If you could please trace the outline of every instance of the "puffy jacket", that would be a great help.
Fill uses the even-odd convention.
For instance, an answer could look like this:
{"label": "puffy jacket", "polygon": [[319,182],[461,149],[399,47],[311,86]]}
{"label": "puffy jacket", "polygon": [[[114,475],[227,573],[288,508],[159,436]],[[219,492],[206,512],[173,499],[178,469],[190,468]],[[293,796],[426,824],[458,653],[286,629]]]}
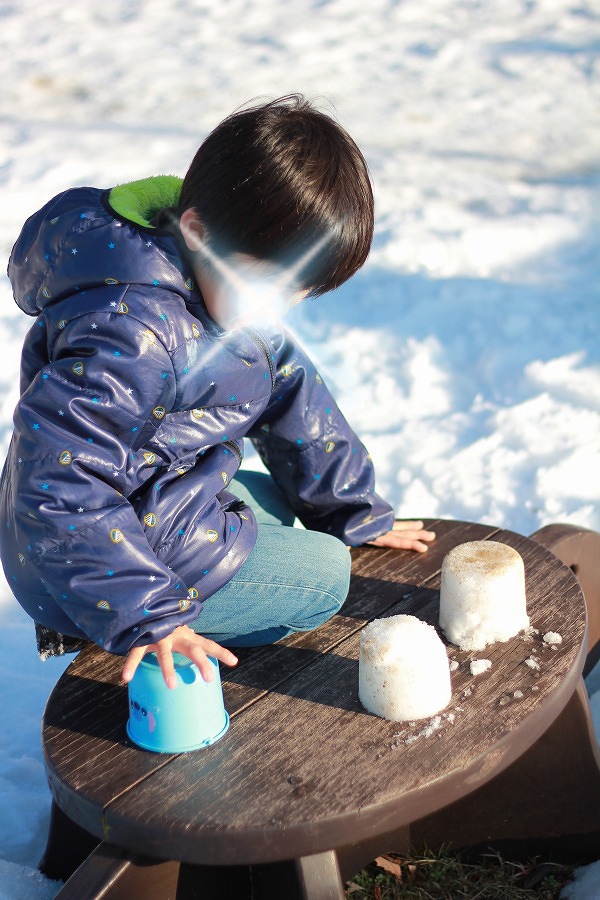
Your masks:
{"label": "puffy jacket", "polygon": [[149,225],[154,211],[176,204],[181,182],[172,176],[162,176],[105,191],[86,186],[61,193],[27,221],[12,253],[8,270],[18,306],[36,319],[24,342],[21,372],[21,397],[14,416],[14,431],[0,485],[1,553],[6,578],[20,603],[33,619],[63,634],[88,638],[111,652],[124,654],[133,646],[157,641],[179,625],[196,620],[204,601],[231,579],[250,553],[257,535],[253,512],[227,490],[242,460],[244,436],[249,436],[300,520],[309,528],[328,532],[355,546],[390,529],[394,513],[375,493],[373,468],[365,449],[348,425],[309,358],[279,325],[263,331],[247,328],[225,333],[209,316],[175,235]]}

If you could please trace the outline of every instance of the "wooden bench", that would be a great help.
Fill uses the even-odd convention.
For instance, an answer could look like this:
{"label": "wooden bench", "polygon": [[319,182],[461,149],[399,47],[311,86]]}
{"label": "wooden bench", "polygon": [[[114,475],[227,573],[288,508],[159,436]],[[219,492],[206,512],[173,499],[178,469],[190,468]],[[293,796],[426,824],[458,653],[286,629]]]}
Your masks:
{"label": "wooden bench", "polygon": [[[439,536],[426,555],[370,548],[353,550],[353,576],[349,598],[337,617],[313,632],[294,636],[276,645],[242,652],[238,668],[221,674],[232,728],[224,739],[206,750],[175,756],[153,754],[137,749],[126,739],[127,693],[119,678],[122,661],[92,647],[83,651],[61,677],[49,699],[43,720],[43,743],[53,805],[49,842],[40,868],[50,877],[68,879],[58,895],[61,900],[104,898],[270,898],[333,900],[343,898],[343,881],[380,853],[422,845],[461,847],[505,841],[533,841],[559,853],[576,841],[577,858],[596,855],[600,836],[600,760],[581,674],[587,657],[586,607],[573,568],[581,567],[581,554],[600,550],[600,535],[580,530],[541,531],[534,540],[488,526],[450,521],[427,522]],[[528,610],[537,634],[493,646],[478,655],[449,648],[459,667],[453,674],[453,699],[444,717],[414,724],[391,723],[366,713],[357,698],[359,636],[366,622],[381,616],[407,612],[437,625],[440,565],[445,554],[459,542],[487,539],[503,541],[518,550],[525,560]],[[484,656],[492,661],[492,670],[479,677],[470,675],[469,660]],[[561,633],[562,643],[553,649],[541,639],[548,630]],[[566,565],[542,545],[543,540],[561,550]],[[587,590],[596,602],[598,582],[591,578]]]}

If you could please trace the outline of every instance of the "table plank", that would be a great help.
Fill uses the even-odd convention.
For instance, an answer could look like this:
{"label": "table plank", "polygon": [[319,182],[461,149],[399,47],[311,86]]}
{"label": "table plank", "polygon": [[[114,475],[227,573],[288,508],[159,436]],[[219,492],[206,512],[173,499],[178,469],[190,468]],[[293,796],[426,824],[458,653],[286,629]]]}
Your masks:
{"label": "table plank", "polygon": [[[370,832],[399,826],[449,802],[448,796],[472,789],[524,752],[556,716],[574,690],[583,665],[585,609],[579,587],[572,573],[549,553],[521,536],[496,531],[494,535],[520,551],[525,560],[529,611],[535,628],[561,632],[564,642],[554,651],[545,648],[539,634],[528,644],[520,638],[487,648],[483,656],[492,660],[492,671],[476,678],[467,669],[472,654],[452,651],[460,666],[453,678],[453,699],[449,709],[457,717],[429,736],[422,735],[424,723],[404,727],[367,714],[357,699],[359,630],[354,631],[327,654],[313,655],[308,664],[238,714],[226,739],[205,752],[180,756],[108,805],[104,813],[111,840],[138,849],[135,841],[143,839],[145,852],[164,857],[176,854],[188,862],[261,862],[319,851]],[[403,595],[386,613],[410,612],[435,623],[439,601],[439,575],[434,575],[422,586]],[[539,671],[524,664],[534,650],[540,661]],[[304,648],[279,648],[280,658],[288,652],[312,652]],[[315,756],[326,734],[326,753]]]}
{"label": "table plank", "polygon": [[[47,703],[42,726],[45,760],[52,790],[67,814],[78,812],[80,824],[102,839],[97,811],[130,787],[167,764],[170,757],[141,751],[126,738],[125,727],[128,715],[127,692],[120,678],[122,660],[91,647],[79,654],[64,675]],[[225,704],[232,718],[249,705],[258,701],[279,683],[311,663],[315,656],[326,653],[372,618],[382,615],[402,597],[439,572],[444,555],[456,542],[485,538],[497,532],[496,528],[475,523],[427,520],[426,527],[436,529],[437,540],[425,555],[364,547],[353,550],[353,578],[348,599],[339,614],[320,628],[308,633],[294,635],[273,646],[240,651],[240,667],[233,672],[223,669]]]}
{"label": "table plank", "polygon": [[[498,529],[480,524],[430,520],[424,525],[436,531],[437,539],[426,554],[369,547],[356,548],[353,552],[353,571],[348,598],[339,613],[319,628],[307,633],[299,633],[277,644],[240,652],[240,666],[234,670],[222,670],[226,708],[234,715],[312,662],[314,655],[329,652],[350,635],[362,629],[367,622],[384,615],[417,588],[439,573],[445,555],[458,541],[487,539],[497,533]],[[290,652],[291,647],[299,649],[296,654]]]}

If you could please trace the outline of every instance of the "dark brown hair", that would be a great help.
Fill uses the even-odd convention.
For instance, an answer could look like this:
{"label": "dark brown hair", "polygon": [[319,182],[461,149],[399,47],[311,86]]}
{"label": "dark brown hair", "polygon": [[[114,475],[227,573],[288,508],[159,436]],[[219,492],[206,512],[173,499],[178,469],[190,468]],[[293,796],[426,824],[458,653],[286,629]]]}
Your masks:
{"label": "dark brown hair", "polygon": [[362,266],[368,256],[373,234],[373,196],[367,166],[360,150],[344,129],[329,116],[317,110],[300,95],[295,94],[234,113],[218,125],[200,146],[184,179],[178,212],[194,208],[206,230],[208,243],[212,250],[222,256],[243,253],[285,266],[292,265],[316,246],[320,248],[300,271],[296,289],[309,289],[315,297],[342,284]]}

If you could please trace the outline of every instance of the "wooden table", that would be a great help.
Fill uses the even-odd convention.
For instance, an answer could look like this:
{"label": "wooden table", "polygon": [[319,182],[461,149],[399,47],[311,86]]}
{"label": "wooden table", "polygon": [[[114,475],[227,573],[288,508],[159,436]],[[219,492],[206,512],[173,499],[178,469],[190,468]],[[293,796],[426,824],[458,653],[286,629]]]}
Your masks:
{"label": "wooden table", "polygon": [[[48,701],[43,723],[43,745],[54,806],[50,841],[42,869],[51,875],[57,845],[91,833],[91,843],[102,842],[59,893],[60,899],[133,896],[133,886],[145,897],[278,897],[323,900],[343,897],[343,882],[378,854],[424,841],[458,847],[505,839],[598,839],[600,832],[600,767],[581,675],[586,655],[586,608],[579,585],[571,570],[537,542],[508,531],[471,523],[428,521],[439,536],[426,555],[371,548],[354,549],[351,593],[340,614],[314,632],[293,636],[278,644],[241,653],[237,670],[222,669],[225,703],[232,719],[229,734],[209,749],[173,756],[140,751],[126,739],[127,691],[118,678],[123,661],[92,647],[82,652],[62,676]],[[505,542],[519,551],[525,562],[528,611],[536,634],[493,645],[479,654],[447,647],[458,668],[452,673],[453,700],[441,718],[409,724],[392,723],[365,712],[357,697],[360,629],[371,619],[402,613],[413,614],[437,626],[440,568],[444,555],[459,542],[484,539]],[[491,659],[492,669],[480,676],[470,675],[469,663],[472,658]],[[541,639],[547,631],[559,632],[563,642],[553,648]]]}

